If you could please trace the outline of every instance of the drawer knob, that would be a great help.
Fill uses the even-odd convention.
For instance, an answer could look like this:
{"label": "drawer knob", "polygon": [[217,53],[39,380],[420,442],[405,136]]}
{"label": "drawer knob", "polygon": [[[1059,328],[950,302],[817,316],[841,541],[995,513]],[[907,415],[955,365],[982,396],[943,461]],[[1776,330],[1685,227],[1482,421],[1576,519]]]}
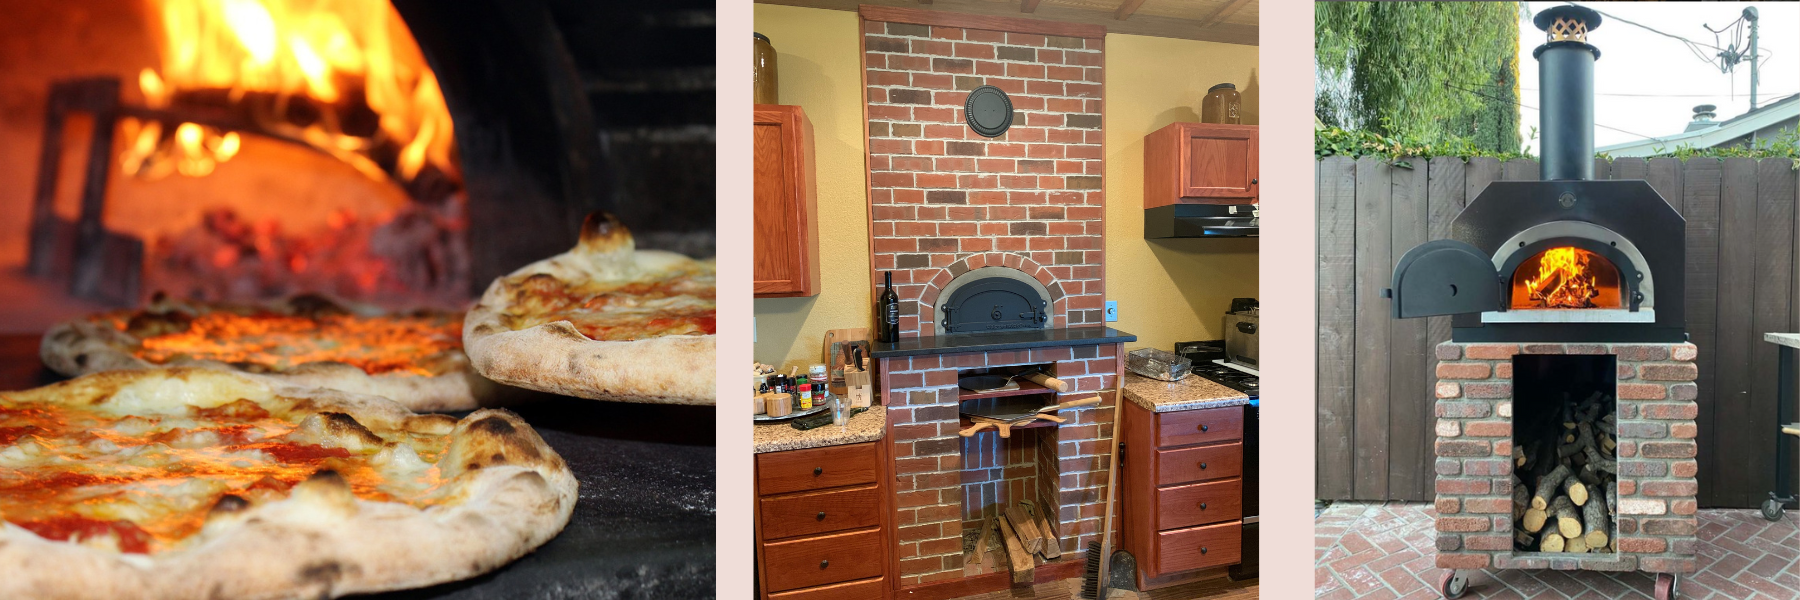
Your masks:
{"label": "drawer knob", "polygon": [[1205,424],[1200,424],[1199,428],[1201,432],[1206,432],[1209,430],[1209,426]]}
{"label": "drawer knob", "polygon": [[1256,185],[1258,183],[1258,179],[1253,178],[1251,182],[1252,185]]}
{"label": "drawer knob", "polygon": [[829,564],[829,559],[825,560],[822,560],[820,564],[820,569],[824,569],[828,568]]}
{"label": "drawer knob", "polygon": [[1208,550],[1205,546],[1200,548],[1200,553],[1204,555],[1208,552]]}
{"label": "drawer knob", "polygon": [[815,467],[813,474],[816,476],[818,476],[822,474],[822,467]]}
{"label": "drawer knob", "polygon": [[1199,507],[1202,511],[1207,509],[1207,503],[1203,502],[1199,503]]}
{"label": "drawer knob", "polygon": [[1203,462],[1199,462],[1199,467],[1202,471],[1203,470],[1207,469],[1207,463]]}
{"label": "drawer knob", "polygon": [[822,511],[817,513],[817,520],[822,521],[826,517],[826,513]]}

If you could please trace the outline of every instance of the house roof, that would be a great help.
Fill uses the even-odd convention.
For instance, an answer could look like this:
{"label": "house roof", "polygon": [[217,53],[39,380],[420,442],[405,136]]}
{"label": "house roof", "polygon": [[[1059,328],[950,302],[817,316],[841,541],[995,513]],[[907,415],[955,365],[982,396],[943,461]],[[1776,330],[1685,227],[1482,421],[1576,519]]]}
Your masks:
{"label": "house roof", "polygon": [[1775,101],[1711,127],[1663,136],[1659,139],[1648,139],[1600,147],[1595,151],[1617,157],[1639,157],[1657,154],[1659,148],[1665,152],[1684,145],[1700,148],[1717,146],[1790,119],[1800,118],[1800,94],[1795,94]]}

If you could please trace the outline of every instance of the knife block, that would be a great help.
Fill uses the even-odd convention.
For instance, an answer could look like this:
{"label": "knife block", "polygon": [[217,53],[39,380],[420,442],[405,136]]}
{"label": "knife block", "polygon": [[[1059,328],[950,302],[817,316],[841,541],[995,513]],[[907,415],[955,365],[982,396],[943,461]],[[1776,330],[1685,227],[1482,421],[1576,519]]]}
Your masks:
{"label": "knife block", "polygon": [[872,382],[869,371],[852,371],[844,373],[846,390],[851,408],[871,407],[873,394]]}

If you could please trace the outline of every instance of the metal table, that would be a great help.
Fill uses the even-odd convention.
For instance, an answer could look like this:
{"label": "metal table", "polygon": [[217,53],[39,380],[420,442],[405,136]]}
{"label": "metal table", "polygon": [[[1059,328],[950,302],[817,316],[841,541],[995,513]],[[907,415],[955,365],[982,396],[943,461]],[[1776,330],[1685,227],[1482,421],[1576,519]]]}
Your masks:
{"label": "metal table", "polygon": [[1778,344],[1777,424],[1774,432],[1776,455],[1776,489],[1769,494],[1770,498],[1762,506],[1763,517],[1771,521],[1780,521],[1783,516],[1782,511],[1787,508],[1800,508],[1795,487],[1795,471],[1793,446],[1795,442],[1783,429],[1800,429],[1800,424],[1796,424],[1796,407],[1800,402],[1796,397],[1796,348],[1800,348],[1800,333],[1765,333],[1765,341]]}

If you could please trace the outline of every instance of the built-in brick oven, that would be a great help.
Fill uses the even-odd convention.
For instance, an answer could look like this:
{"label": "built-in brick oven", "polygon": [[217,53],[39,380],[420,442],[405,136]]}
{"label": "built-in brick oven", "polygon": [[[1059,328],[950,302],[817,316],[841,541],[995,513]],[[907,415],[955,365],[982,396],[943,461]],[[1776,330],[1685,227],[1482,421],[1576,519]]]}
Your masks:
{"label": "built-in brick oven", "polygon": [[1417,246],[1399,259],[1389,293],[1395,318],[1451,316],[1451,341],[1438,345],[1435,393],[1436,563],[1445,570],[1439,591],[1452,598],[1466,590],[1466,580],[1455,570],[1499,568],[1652,572],[1658,574],[1657,597],[1671,598],[1679,575],[1696,571],[1697,521],[1697,347],[1687,341],[1682,313],[1685,220],[1644,181],[1593,181],[1593,69],[1601,53],[1585,39],[1600,23],[1600,15],[1586,8],[1559,5],[1539,13],[1534,20],[1548,40],[1533,53],[1540,62],[1543,147],[1541,182],[1493,182],[1453,220],[1450,238]]}
{"label": "built-in brick oven", "polygon": [[[984,523],[1022,500],[1042,508],[1065,556],[1040,570],[1038,578],[1078,576],[1085,544],[1100,539],[1123,344],[1136,338],[1103,326],[1103,27],[864,5],[861,10],[865,71],[873,285],[891,270],[900,300],[900,343],[875,345],[881,397],[887,408],[894,462],[897,587],[908,588],[978,577],[1004,588],[1007,578],[965,563]],[[988,398],[958,388],[959,376],[1039,369],[1067,384],[1067,392],[1027,389],[1023,397],[1042,406],[1101,393],[1102,405],[1064,411],[1061,426],[1014,430],[1008,438],[989,431],[962,438],[960,414]],[[990,137],[964,121],[970,92],[987,85],[1004,92],[1011,111],[1010,128]]]}

